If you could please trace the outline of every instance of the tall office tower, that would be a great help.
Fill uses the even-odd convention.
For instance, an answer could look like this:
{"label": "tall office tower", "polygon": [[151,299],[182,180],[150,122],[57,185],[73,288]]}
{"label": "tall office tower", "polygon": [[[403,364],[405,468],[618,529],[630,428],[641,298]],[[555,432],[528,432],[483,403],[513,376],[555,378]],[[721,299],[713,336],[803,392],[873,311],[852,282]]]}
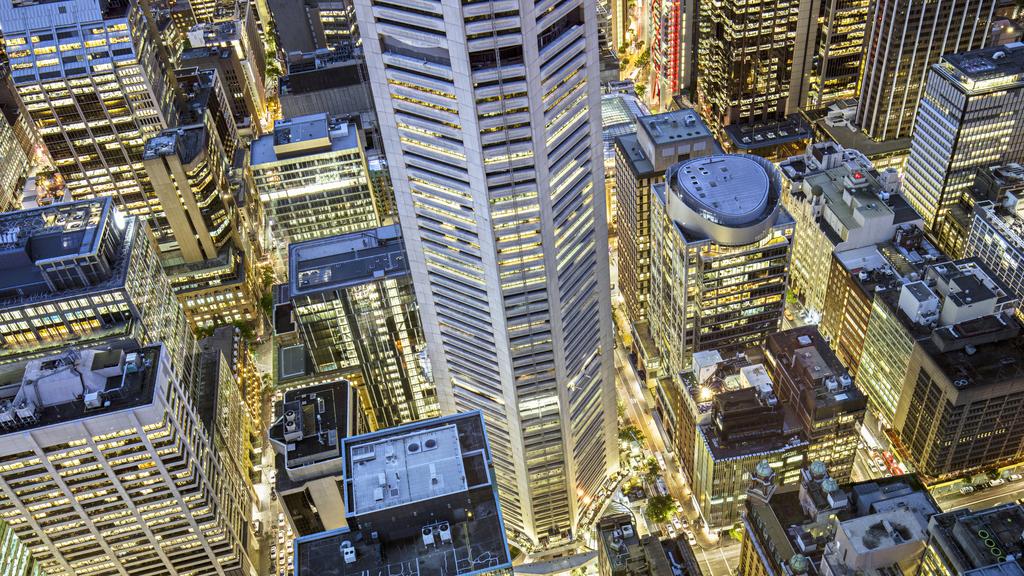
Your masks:
{"label": "tall office tower", "polygon": [[618,137],[615,141],[616,164],[615,181],[618,210],[618,282],[630,321],[635,325],[647,322],[647,302],[650,291],[650,212],[651,186],[663,181],[666,169],[681,161],[714,153],[718,150],[717,143],[703,122],[693,110],[681,110],[637,118],[637,133]]}
{"label": "tall office tower", "polygon": [[9,524],[4,520],[0,520],[0,576],[45,576],[39,564],[32,555],[30,550],[23,544]]}
{"label": "tall office tower", "polygon": [[112,195],[121,210],[144,217],[161,212],[160,200],[153,194],[141,161],[144,142],[165,127],[171,102],[158,61],[156,41],[150,36],[143,12],[135,3],[101,3],[96,0],[63,0],[38,4],[6,2],[0,6],[0,21],[15,86],[73,200]]}
{"label": "tall office tower", "polygon": [[398,225],[293,244],[289,248],[289,290],[294,316],[317,373],[339,373],[354,383],[360,395],[360,403],[373,430],[385,428],[439,415],[437,392],[424,364],[426,347],[407,258]]}
{"label": "tall office tower", "polygon": [[[1024,352],[1015,335],[1021,330],[1013,315],[1019,299],[975,258],[926,266],[919,279],[882,287],[875,294],[858,377],[881,427],[887,427],[903,439],[907,460],[912,461],[920,473],[934,478],[983,467],[1012,457],[1023,446],[1019,438],[1024,428],[1011,422],[1020,415],[1016,409],[998,415],[1004,404],[993,401],[1011,392],[1011,383],[1020,381],[1012,361]],[[934,436],[941,431],[951,431],[948,438]]]}
{"label": "tall office tower", "polygon": [[839,482],[848,482],[851,478],[860,430],[867,404],[866,397],[854,384],[852,379],[815,326],[805,326],[769,335],[765,347],[765,364],[780,400],[791,407],[799,419],[810,445],[807,458],[811,461],[821,461],[827,466],[832,478]]}
{"label": "tall office tower", "polygon": [[835,255],[847,251],[870,246],[890,240],[899,226],[920,223],[920,218],[899,194],[900,180],[894,168],[879,172],[863,154],[831,142],[810,144],[804,154],[790,158],[779,164],[783,185],[782,203],[796,222],[791,270],[790,288],[803,302],[805,309],[820,316],[824,310]]}
{"label": "tall office tower", "polygon": [[186,319],[161,268],[158,253],[142,222],[136,217],[124,218],[115,208],[111,199],[103,198],[0,214],[0,268],[9,272],[0,277],[0,339],[0,361],[8,362],[55,352],[74,342],[77,346],[112,340],[133,340],[143,344],[164,343],[174,368],[190,384],[195,343]]}
{"label": "tall office tower", "polygon": [[615,141],[622,136],[635,135],[638,129],[637,117],[650,115],[648,108],[635,94],[625,91],[612,91],[601,96],[602,142],[603,146],[606,217],[610,235],[617,229],[617,191],[615,183],[615,166],[616,162]]}
{"label": "tall office tower", "polygon": [[178,127],[166,130],[148,140],[143,153],[143,162],[153,188],[163,207],[163,214],[151,222],[161,251],[162,263],[188,319],[198,329],[236,322],[253,323],[259,316],[260,281],[253,256],[239,230],[239,210],[229,183],[230,168],[221,133],[227,132],[231,119],[217,95],[216,77],[212,70],[205,70],[194,75],[198,80],[183,108]]}
{"label": "tall office tower", "polygon": [[224,576],[241,576],[253,570],[243,548],[251,504],[236,470],[226,464],[226,453],[212,440],[212,431],[205,426],[186,385],[172,366],[167,349],[161,345],[140,348],[123,343],[128,348],[71,348],[61,354],[4,366],[5,384],[0,391],[0,457],[5,464],[0,474],[6,488],[0,514],[19,521],[11,527],[50,576],[176,575],[188,573]]}
{"label": "tall office tower", "polygon": [[921,576],[994,576],[1024,572],[1024,568],[1017,560],[1024,551],[1024,542],[1020,533],[1024,527],[1024,508],[1016,502],[973,511],[969,507],[933,515],[928,522],[928,543],[922,565]]}
{"label": "tall office tower", "polygon": [[251,143],[249,168],[254,192],[259,195],[266,215],[268,236],[264,245],[285,254],[290,243],[377,228],[381,223],[374,198],[375,192],[370,183],[361,133],[354,124],[344,120],[331,119],[323,113],[276,121],[273,133],[265,135]]}
{"label": "tall office tower", "polygon": [[663,373],[676,374],[690,367],[692,353],[705,350],[735,351],[763,343],[765,335],[779,330],[789,269],[794,222],[780,203],[781,184],[779,175],[770,162],[752,155],[714,155],[685,161],[672,167],[666,175],[666,183],[653,186],[651,205],[651,290],[648,313],[652,337],[661,356]]}
{"label": "tall office tower", "polygon": [[[262,430],[264,421],[263,410],[263,381],[252,352],[243,338],[240,329],[234,326],[222,326],[213,330],[212,334],[200,340],[198,345],[200,354],[207,356],[207,361],[223,365],[232,376],[237,384],[245,405],[250,430]],[[222,367],[218,366],[216,370],[220,371]]]}
{"label": "tall office tower", "polygon": [[956,256],[962,254],[964,238],[955,232],[956,226],[947,223],[952,206],[961,203],[970,206],[973,202],[973,187],[978,168],[1024,159],[1024,43],[946,55],[931,69],[918,110],[910,156],[906,169],[905,196],[922,216],[943,250]]}
{"label": "tall office tower", "polygon": [[[1002,202],[997,203],[987,200],[974,205],[973,221],[967,243],[966,254],[979,259],[1008,286],[1011,292],[1018,295],[1024,295],[1024,199],[1021,198],[1024,188],[1020,188],[1016,193],[1009,193]],[[1016,165],[1019,174],[1024,175],[1024,167]],[[1024,310],[1017,310],[1018,317],[1024,315]],[[1018,185],[1024,184],[1024,180],[1017,180]]]}
{"label": "tall office tower", "polygon": [[650,14],[651,22],[650,60],[651,75],[648,94],[648,100],[656,110],[664,111],[670,109],[673,102],[673,98],[681,92],[689,89],[695,75],[693,69],[693,44],[696,40],[696,2],[681,0],[653,0],[651,4]]}
{"label": "tall office tower", "polygon": [[194,21],[200,23],[219,23],[232,20],[236,15],[236,2],[233,0],[178,0],[181,2],[186,2],[190,8]]}
{"label": "tall office tower", "polygon": [[511,576],[512,570],[489,447],[489,435],[480,411],[472,411],[351,437],[342,440],[345,527],[299,538],[295,542],[295,576],[382,574],[419,574],[423,576],[442,576],[456,572],[478,576]]}
{"label": "tall office tower", "polygon": [[377,6],[358,0],[356,12],[427,341],[443,413],[478,408],[485,412],[506,526],[515,540],[553,544],[574,534],[583,504],[592,500],[618,461],[612,371],[612,332],[604,198],[601,175],[599,52],[595,0],[572,0],[559,6],[514,1],[498,13],[490,3],[465,4],[452,0],[427,5]]}
{"label": "tall office tower", "polygon": [[[205,23],[197,24],[187,34],[190,48],[183,49],[177,60],[178,67],[196,67],[202,69],[215,69],[228,97],[228,101],[238,126],[248,134],[258,135],[263,133],[263,121],[267,114],[265,78],[266,57],[262,40],[249,29],[250,22],[243,20],[233,20],[215,24]],[[250,19],[256,16],[249,14]]]}
{"label": "tall office tower", "polygon": [[317,48],[323,48],[348,54],[350,58],[354,50],[359,45],[359,31],[357,27],[354,8],[351,0],[317,0],[313,6],[306,5],[306,8]]}
{"label": "tall office tower", "polygon": [[0,114],[0,158],[3,158],[3,162],[0,166],[0,212],[4,212],[21,209],[21,187],[25,173],[29,164],[28,158],[18,139],[14,129],[8,122],[4,115]]}
{"label": "tall office tower", "polygon": [[797,57],[794,62],[794,72],[799,71],[799,76],[794,78],[790,97],[794,105],[806,110],[820,110],[837,101],[856,97],[862,73],[861,69],[870,0],[812,0],[801,3],[801,9],[807,10],[799,23],[797,41],[799,46],[796,52],[804,57],[802,61]]}
{"label": "tall office tower", "polygon": [[924,90],[926,76],[930,67],[939,62],[941,55],[965,52],[984,46],[987,41],[988,29],[997,0],[961,0],[957,2],[916,2],[912,0],[879,0],[874,2],[869,16],[859,100],[855,122],[867,136],[877,141],[893,140],[911,136],[915,113]]}
{"label": "tall office tower", "polygon": [[237,473],[236,481],[243,493],[253,493],[252,475],[254,471],[253,462],[259,460],[253,448],[253,440],[262,433],[262,421],[253,422],[246,400],[246,383],[238,378],[237,363],[233,358],[239,345],[235,326],[220,327],[220,338],[212,336],[203,339],[199,342],[197,363],[198,377],[197,411],[206,429],[210,431],[213,443],[220,452],[225,465],[230,465]]}
{"label": "tall office tower", "polygon": [[279,501],[295,533],[299,537],[346,527],[343,487],[342,443],[346,438],[368,431],[359,413],[358,401],[353,388],[344,379],[336,379],[325,383],[287,389],[276,409],[275,419],[269,429],[268,436],[276,453],[275,460],[276,473],[275,487]]}
{"label": "tall office tower", "polygon": [[[777,486],[777,481],[752,478],[743,521],[743,540],[740,553],[738,573],[743,576],[883,574],[904,575],[935,574],[917,571],[925,561],[929,519],[940,512],[939,506],[915,475],[906,475],[852,483],[840,483],[831,478],[826,467],[813,463],[802,471],[799,483]],[[815,544],[809,545],[808,537],[812,533]]]}
{"label": "tall office tower", "polygon": [[721,142],[734,148],[763,148],[802,137],[795,128],[766,130],[758,134],[758,142],[742,142],[741,129],[759,124],[771,126],[784,122],[789,114],[795,112],[798,102],[790,99],[792,82],[799,82],[800,75],[793,63],[801,59],[797,52],[798,32],[803,34],[801,8],[809,3],[805,0],[783,0],[761,1],[752,4],[743,0],[700,3],[697,17],[696,88],[698,109]]}

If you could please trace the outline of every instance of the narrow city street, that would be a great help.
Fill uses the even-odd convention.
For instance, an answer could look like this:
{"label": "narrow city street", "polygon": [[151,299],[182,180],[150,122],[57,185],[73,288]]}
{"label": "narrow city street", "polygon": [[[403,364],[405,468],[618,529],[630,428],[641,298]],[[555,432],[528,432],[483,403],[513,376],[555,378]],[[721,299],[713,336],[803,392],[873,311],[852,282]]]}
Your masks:
{"label": "narrow city street", "polygon": [[[625,412],[630,422],[643,432],[645,447],[653,453],[661,454],[666,464],[663,474],[669,492],[679,503],[683,513],[692,526],[697,526],[698,513],[694,505],[690,490],[682,473],[680,464],[668,446],[648,403],[640,380],[622,345],[615,350],[616,385],[618,397],[625,407]],[[731,575],[738,566],[740,543],[730,539],[719,540],[716,535],[697,529],[693,531],[698,543],[693,546],[695,554],[708,575]]]}

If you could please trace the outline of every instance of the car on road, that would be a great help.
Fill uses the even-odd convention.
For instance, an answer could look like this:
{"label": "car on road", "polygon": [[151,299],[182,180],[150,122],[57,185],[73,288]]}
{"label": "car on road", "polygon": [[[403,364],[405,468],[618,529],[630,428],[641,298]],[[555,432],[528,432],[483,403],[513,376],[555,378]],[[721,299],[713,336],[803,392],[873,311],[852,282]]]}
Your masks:
{"label": "car on road", "polygon": [[973,493],[975,490],[973,486],[964,486],[960,488],[960,493],[963,495],[967,495]]}
{"label": "car on road", "polygon": [[679,518],[674,516],[671,520],[672,525],[674,526],[676,530],[681,530],[683,526]]}
{"label": "car on road", "polygon": [[1006,483],[1006,480],[1002,479],[994,479],[989,482],[989,487],[994,487],[1002,485]]}
{"label": "car on road", "polygon": [[687,539],[689,545],[693,546],[697,544],[697,541],[693,532],[691,531],[686,531],[686,535]]}
{"label": "car on road", "polygon": [[791,310],[787,308],[787,309],[784,310],[784,315],[787,320],[792,322],[795,318]]}
{"label": "car on road", "polygon": [[1006,477],[1007,480],[1012,482],[1021,480],[1024,476],[1023,475],[1014,473],[1016,474],[1011,474]]}

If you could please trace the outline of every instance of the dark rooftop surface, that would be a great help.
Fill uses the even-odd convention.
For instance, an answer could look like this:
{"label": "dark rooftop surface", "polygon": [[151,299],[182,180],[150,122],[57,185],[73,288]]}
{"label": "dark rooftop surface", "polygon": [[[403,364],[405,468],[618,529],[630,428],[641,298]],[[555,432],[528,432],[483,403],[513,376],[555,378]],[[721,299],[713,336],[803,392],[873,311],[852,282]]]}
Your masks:
{"label": "dark rooftop surface", "polygon": [[125,348],[70,350],[60,354],[3,367],[0,371],[0,435],[18,432],[85,419],[95,416],[150,404],[156,387],[161,348],[157,346],[142,348],[126,343]]}
{"label": "dark rooftop surface", "polygon": [[772,122],[762,122],[750,124],[732,124],[725,127],[725,132],[736,147],[743,150],[755,150],[771,146],[808,139],[812,136],[811,130],[804,119],[798,115],[791,115],[783,120]]}
{"label": "dark rooftop surface", "polygon": [[[349,528],[298,538],[295,544],[295,576],[388,576],[400,574],[422,576],[453,576],[511,569],[511,563],[494,487],[482,415],[475,411],[410,424],[346,439],[343,443]],[[465,485],[436,496],[414,501],[402,498],[386,509],[363,505],[353,513],[353,492],[369,481],[387,483],[381,490],[390,490],[395,482],[405,486],[411,479],[397,476],[408,458],[419,457],[420,443],[415,453],[404,439],[437,433],[441,444],[453,428],[456,445],[438,446],[438,453],[455,451],[461,457],[465,471]],[[409,453],[400,458],[397,447]],[[415,507],[417,514],[413,518],[408,507]]]}
{"label": "dark rooftop surface", "polygon": [[408,273],[408,264],[398,225],[390,225],[372,230],[290,244],[289,249],[289,261],[290,293],[293,298],[330,289],[349,287],[378,279],[388,278]]}
{"label": "dark rooftop surface", "polygon": [[[1021,536],[1024,531],[1024,508],[1017,504],[1008,504],[973,512],[966,508],[934,516],[929,523],[929,530],[942,546],[943,553],[956,563],[955,569],[963,571],[982,568],[1005,561],[1011,555],[1020,558],[1024,551],[1024,541]],[[990,574],[1003,574],[996,570]],[[1013,562],[1019,571],[1020,566]],[[1006,574],[1015,574],[1012,570]]]}
{"label": "dark rooftop surface", "polygon": [[812,413],[827,411],[857,411],[866,408],[866,397],[853,383],[845,368],[815,326],[804,326],[768,335],[765,347],[775,355],[781,371],[787,374],[796,387],[795,400]]}
{"label": "dark rooftop surface", "polygon": [[[1024,79],[1024,43],[1016,42],[1002,46],[994,46],[966,52],[949,54],[943,56],[938,68],[952,71],[965,80],[976,82],[998,78],[1004,78],[1008,81],[1019,81]],[[1004,86],[993,86],[989,89],[1002,89]]]}
{"label": "dark rooftop surface", "polygon": [[282,402],[275,407],[275,420],[269,429],[268,436],[281,457],[276,481],[278,491],[283,494],[311,479],[307,477],[298,478],[296,471],[302,467],[332,459],[339,459],[338,467],[331,475],[341,475],[341,443],[351,430],[349,399],[351,395],[350,383],[340,379],[333,382],[286,390]]}
{"label": "dark rooftop surface", "polygon": [[[117,284],[126,274],[130,248],[138,221],[133,218],[119,224],[114,218],[114,207],[110,198],[55,204],[55,205],[0,214],[0,269],[4,270],[0,278],[0,306],[15,306],[23,302],[70,296],[83,290],[100,290]],[[124,240],[112,260],[113,269],[107,277],[94,278],[92,285],[54,293],[46,282],[41,267],[49,260],[59,260],[66,257],[79,257],[99,253],[106,226],[124,226]]]}

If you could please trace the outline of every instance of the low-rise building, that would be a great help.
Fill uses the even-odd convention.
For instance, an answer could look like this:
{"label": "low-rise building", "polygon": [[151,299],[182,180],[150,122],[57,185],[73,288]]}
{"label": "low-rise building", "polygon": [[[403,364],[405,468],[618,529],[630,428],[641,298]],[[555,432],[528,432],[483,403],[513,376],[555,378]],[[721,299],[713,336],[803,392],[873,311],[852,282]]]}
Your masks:
{"label": "low-rise building", "polygon": [[[1024,295],[1024,165],[1012,164],[989,169],[978,179],[990,182],[992,186],[986,186],[985,199],[975,203],[967,241],[966,255],[978,258],[1018,296]],[[1018,309],[1018,317],[1024,319],[1024,312]]]}
{"label": "low-rise building", "polygon": [[803,302],[806,309],[820,317],[824,310],[834,255],[847,250],[862,248],[890,240],[899,226],[907,224],[921,225],[920,218],[899,194],[899,175],[893,168],[878,172],[865,156],[858,151],[844,148],[832,141],[810,144],[803,155],[792,157],[779,164],[783,185],[782,203],[797,223],[790,272],[790,288]]}
{"label": "low-rise building", "polygon": [[661,542],[653,535],[639,536],[629,514],[617,514],[601,518],[597,525],[597,554],[598,572],[600,576],[654,576],[671,573],[672,568]]}

